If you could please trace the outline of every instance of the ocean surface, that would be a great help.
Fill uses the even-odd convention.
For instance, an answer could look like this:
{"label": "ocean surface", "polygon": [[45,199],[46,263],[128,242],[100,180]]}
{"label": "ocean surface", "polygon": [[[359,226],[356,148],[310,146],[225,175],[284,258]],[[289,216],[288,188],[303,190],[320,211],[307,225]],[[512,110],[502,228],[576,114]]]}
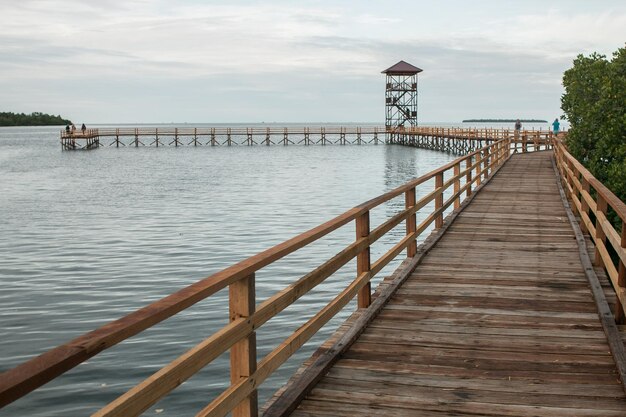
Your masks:
{"label": "ocean surface", "polygon": [[[61,151],[58,127],[0,128],[0,372],[144,306],[194,282],[309,229],[357,205],[454,159],[451,154],[387,145],[234,147],[162,147],[116,148],[108,146],[89,151]],[[88,416],[186,351],[228,322],[227,291],[222,291],[170,319],[102,353],[0,411],[0,416]],[[306,274],[354,240],[353,223],[306,248],[256,273],[257,304]],[[305,297],[259,329],[257,339],[259,360],[327,303],[356,276],[355,262],[350,263]],[[226,353],[147,411],[145,415],[173,416],[194,415],[228,386],[228,357]],[[261,405],[335,329],[356,307],[351,304],[260,387]],[[371,212],[372,229],[402,208],[404,203],[402,196]],[[372,247],[372,263],[404,235],[403,224]],[[404,258],[404,253],[374,280],[374,286]],[[418,189],[418,197],[432,191],[431,182]]]}

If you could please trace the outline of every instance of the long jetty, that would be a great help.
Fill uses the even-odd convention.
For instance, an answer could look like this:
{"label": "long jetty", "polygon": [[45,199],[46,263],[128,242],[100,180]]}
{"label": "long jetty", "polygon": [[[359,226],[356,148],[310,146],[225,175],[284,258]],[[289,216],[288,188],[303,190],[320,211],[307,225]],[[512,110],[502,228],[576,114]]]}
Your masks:
{"label": "long jetty", "polygon": [[[626,297],[626,205],[572,157],[559,137],[524,149],[512,137],[500,139],[353,208],[327,222],[197,282],[143,308],[32,359],[0,375],[0,406],[9,404],[97,354],[145,330],[228,287],[229,295],[229,323],[92,415],[97,416],[137,416],[224,353],[230,352],[230,380],[226,389],[197,412],[197,416],[354,416],[584,416],[623,417],[626,413],[626,357],[623,338]],[[350,228],[356,237],[339,252],[328,254],[328,260],[265,300],[256,300],[255,272],[315,242],[339,228]],[[323,309],[311,313],[307,322],[277,343],[267,355],[257,360],[256,337],[263,325],[354,259],[356,263],[354,276]],[[261,408],[258,403],[257,388],[332,318],[356,297],[357,309],[278,392]],[[383,256],[372,260],[370,247],[402,223],[406,232]],[[390,261],[403,257],[400,267],[374,290],[369,283]],[[387,201],[402,201],[381,225],[370,226],[370,212],[388,209]],[[72,402],[69,394],[59,401]]]}
{"label": "long jetty", "polygon": [[302,145],[306,146],[319,145],[361,145],[386,143],[397,144],[441,151],[457,154],[465,154],[498,140],[516,138],[525,147],[525,143],[537,145],[553,137],[553,132],[546,130],[525,130],[516,132],[512,129],[420,127],[404,128],[400,127],[390,128],[374,126],[359,126],[343,127],[321,126],[317,127],[186,127],[182,128],[158,127],[151,128],[146,127],[106,128],[89,129],[84,132],[60,132],[61,145],[63,150],[96,149],[103,146],[128,147],[152,146],[156,147],[205,146],[279,146]]}

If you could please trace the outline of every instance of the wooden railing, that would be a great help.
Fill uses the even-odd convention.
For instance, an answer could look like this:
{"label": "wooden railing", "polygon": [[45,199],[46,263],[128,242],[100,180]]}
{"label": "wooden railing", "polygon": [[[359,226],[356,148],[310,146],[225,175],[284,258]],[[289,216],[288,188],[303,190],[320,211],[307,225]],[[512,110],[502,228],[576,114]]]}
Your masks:
{"label": "wooden railing", "polygon": [[[333,219],[276,246],[242,261],[130,314],[47,352],[0,375],[0,406],[10,403],[106,349],[145,330],[225,288],[229,288],[230,323],[94,414],[98,416],[137,416],[226,351],[230,350],[231,371],[230,386],[196,415],[201,416],[222,416],[232,411],[234,416],[256,416],[258,412],[256,390],[270,375],[326,323],[356,296],[359,308],[368,308],[371,300],[370,280],[406,248],[408,257],[416,255],[417,238],[433,224],[436,229],[442,227],[445,210],[451,207],[458,208],[468,195],[511,156],[511,140],[501,140],[455,160],[399,187],[349,210]],[[329,303],[257,363],[256,358],[256,332],[268,321],[355,258],[357,259],[356,278]],[[356,232],[356,239],[327,261],[271,297],[256,306],[255,273],[266,266],[353,222]],[[403,222],[407,228],[405,236],[377,260],[370,260],[370,246]],[[375,228],[370,227],[370,211],[393,199],[403,197],[405,208]],[[436,186],[417,201],[416,187],[432,185]],[[426,218],[418,224],[416,214],[419,210]],[[426,214],[423,209],[434,206],[433,210]]]}
{"label": "wooden railing", "polygon": [[[461,142],[472,142],[480,146],[498,140],[511,140],[515,152],[524,152],[551,149],[551,143],[557,136],[552,131],[544,130],[525,130],[519,131],[507,129],[479,128],[458,128],[424,127],[420,126],[408,128],[390,128],[387,132],[390,136],[391,143],[435,149],[446,149],[446,144],[457,145]],[[467,147],[460,146],[461,150],[468,151]]]}
{"label": "wooden railing", "polygon": [[552,149],[554,140],[565,135],[565,132],[558,135],[553,134],[553,132],[543,131],[522,131],[520,132],[515,132],[511,140],[513,145],[512,146],[514,152],[520,152],[525,153],[530,151],[545,150]]}
{"label": "wooden railing", "polygon": [[77,139],[93,137],[98,135],[99,130],[97,129],[86,129],[84,133],[83,134],[82,130],[78,131],[70,132],[69,133],[64,130],[60,130],[60,137],[63,139]]}
{"label": "wooden railing", "polygon": [[[245,136],[249,134],[259,136],[269,134],[273,136],[283,135],[284,133],[293,134],[318,133],[323,132],[330,134],[339,134],[343,133],[354,134],[361,132],[364,134],[385,133],[385,128],[378,126],[350,126],[346,127],[336,126],[329,126],[311,127],[303,126],[281,127],[272,126],[274,127],[131,127],[111,128],[105,127],[95,129],[100,137],[131,136],[137,135],[142,136],[155,136],[156,134],[166,136],[174,136],[176,135],[185,137],[218,135],[223,136],[229,134],[236,136]],[[65,136],[65,130],[61,132]]]}
{"label": "wooden railing", "polygon": [[[588,233],[595,245],[595,255],[594,264],[605,269],[616,292],[617,300],[614,316],[618,323],[625,323],[626,289],[626,205],[595,177],[578,161],[569,153],[562,141],[557,140],[554,147],[556,163],[561,175],[565,190],[572,202],[575,211],[581,219],[580,226],[582,231]],[[616,228],[611,220],[616,218],[608,212],[614,213],[621,225]],[[613,258],[610,251],[615,254]]]}
{"label": "wooden railing", "polygon": [[[101,137],[126,137],[143,136],[186,137],[237,136],[270,136],[275,137],[283,135],[328,134],[326,135],[357,134],[370,135],[374,134],[397,133],[412,135],[421,134],[421,135],[453,137],[477,139],[482,138],[487,138],[495,140],[512,138],[516,135],[516,131],[509,129],[485,128],[449,128],[424,126],[414,127],[401,127],[387,128],[379,126],[354,126],[342,127],[336,126],[304,127],[295,126],[291,127],[142,127],[102,128],[88,129],[89,134]],[[519,136],[548,138],[552,136],[552,132],[548,130],[533,130],[519,130]],[[59,137],[74,137],[78,138],[83,136],[81,132],[76,132],[72,135],[62,130]]]}
{"label": "wooden railing", "polygon": [[418,126],[419,127],[399,128],[388,129],[389,132],[424,135],[424,136],[445,137],[452,137],[472,139],[484,139],[495,140],[519,138],[519,140],[526,138],[530,141],[544,141],[554,138],[554,133],[550,130],[534,129],[517,131],[513,129],[491,128],[454,128],[440,127]]}

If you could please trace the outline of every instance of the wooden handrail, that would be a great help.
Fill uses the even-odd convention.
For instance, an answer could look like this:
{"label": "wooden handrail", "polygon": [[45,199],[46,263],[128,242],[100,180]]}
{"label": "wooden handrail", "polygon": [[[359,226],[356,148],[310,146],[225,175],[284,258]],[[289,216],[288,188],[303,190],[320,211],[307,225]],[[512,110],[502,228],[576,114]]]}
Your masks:
{"label": "wooden handrail", "polygon": [[[589,234],[596,248],[594,264],[605,269],[616,293],[617,299],[614,315],[618,323],[624,323],[626,316],[626,216],[626,205],[595,177],[578,161],[568,152],[564,143],[560,140],[556,140],[554,146],[555,158],[565,190],[573,204],[572,205],[581,220],[581,229]],[[607,217],[609,207],[614,211],[621,221],[622,225],[619,233]],[[609,252],[608,247],[617,255],[616,261],[612,258]]]}
{"label": "wooden handrail", "polygon": [[[228,324],[99,411],[95,416],[127,416],[138,415],[227,350],[231,349],[231,386],[198,415],[222,415],[233,410],[235,416],[256,416],[256,388],[263,381],[352,299],[359,293],[359,307],[366,308],[369,304],[371,279],[404,250],[414,255],[416,239],[434,223],[438,228],[446,210],[462,199],[497,167],[504,163],[510,155],[512,139],[503,139],[462,157],[373,199],[369,200],[308,231],[227,268],[130,314],[47,352],[0,375],[0,406],[10,403],[98,353],[162,321],[229,286],[230,320]],[[355,258],[358,258],[356,278],[325,307],[257,364],[255,352],[255,333],[261,326]],[[334,256],[298,280],[255,307],[254,275],[262,268],[355,221],[356,239]],[[406,222],[406,235],[380,258],[372,262],[370,258],[370,246],[403,221]],[[369,226],[370,211],[399,196],[405,197],[405,208],[371,230]],[[435,178],[435,189],[416,201],[416,187]],[[435,208],[418,226],[414,215],[434,200]],[[452,195],[444,202],[444,192],[453,187]],[[444,182],[444,174],[451,170],[453,175]],[[466,161],[464,171],[459,167],[462,161]]]}
{"label": "wooden handrail", "polygon": [[[314,133],[327,135],[350,134],[368,134],[399,133],[413,135],[448,136],[454,136],[472,138],[489,138],[494,140],[505,139],[513,136],[514,131],[509,129],[467,128],[443,128],[423,126],[406,128],[396,127],[385,128],[384,126],[352,126],[346,127],[324,126],[314,127],[295,126],[291,127],[145,127],[108,127],[87,129],[86,135],[90,135],[102,137],[137,136],[180,136],[197,137],[204,136],[211,137],[216,135],[223,136],[227,135],[248,136],[278,136],[286,134],[294,134],[301,135]],[[547,130],[522,130],[519,135],[539,139],[546,139],[552,136],[552,132]],[[79,138],[83,135],[79,130],[73,135],[67,135],[65,131],[61,129],[59,137],[74,137]]]}

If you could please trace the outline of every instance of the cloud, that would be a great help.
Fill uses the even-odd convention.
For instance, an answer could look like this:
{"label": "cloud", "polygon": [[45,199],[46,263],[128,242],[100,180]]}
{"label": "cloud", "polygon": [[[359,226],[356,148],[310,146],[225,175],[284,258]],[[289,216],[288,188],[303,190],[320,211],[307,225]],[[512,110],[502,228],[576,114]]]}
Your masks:
{"label": "cloud", "polygon": [[[533,14],[488,19],[484,25],[470,23],[460,31],[456,25],[431,31],[429,26],[423,31],[418,24],[411,26],[397,16],[354,11],[338,7],[275,5],[260,3],[225,5],[186,3],[176,5],[165,2],[125,2],[109,0],[105,4],[70,0],[44,2],[30,0],[21,5],[8,7],[0,33],[1,52],[6,52],[11,40],[22,39],[22,52],[50,60],[49,74],[81,76],[81,68],[72,71],[72,66],[91,65],[106,71],[105,66],[125,68],[132,64],[135,71],[144,71],[149,75],[176,76],[181,67],[186,66],[186,71],[178,76],[199,76],[208,74],[239,73],[245,74],[295,71],[307,69],[336,73],[337,69],[357,75],[372,68],[383,51],[376,49],[390,43],[401,46],[434,45],[431,50],[436,58],[438,50],[480,53],[541,54],[546,58],[568,56],[582,48],[587,49],[624,33],[626,15],[602,13],[595,16],[573,15],[563,18],[554,10],[545,15]],[[59,57],[50,57],[49,51],[59,52]],[[72,50],[72,56],[63,53]],[[582,25],[589,29],[581,32]]]}
{"label": "cloud", "polygon": [[[438,4],[407,2],[390,7],[380,4],[313,2],[198,2],[132,1],[26,0],[4,4],[0,24],[0,83],[6,103],[24,107],[41,99],[42,94],[28,93],[44,88],[46,100],[66,106],[61,93],[75,84],[89,91],[95,101],[73,111],[87,112],[96,106],[100,116],[104,107],[112,105],[111,89],[119,95],[145,95],[151,99],[128,98],[139,115],[139,106],[163,106],[149,114],[175,112],[166,104],[176,101],[197,102],[194,94],[203,91],[202,107],[223,115],[222,108],[234,109],[236,101],[251,100],[248,117],[239,109],[240,118],[251,120],[260,107],[281,114],[294,114],[293,100],[287,98],[288,93],[311,105],[310,114],[359,118],[359,114],[380,116],[381,71],[402,58],[426,70],[420,75],[421,101],[441,103],[439,97],[458,96],[454,104],[422,105],[425,116],[441,119],[463,111],[455,103],[468,104],[467,96],[491,102],[507,93],[512,107],[520,102],[519,95],[531,95],[543,101],[538,106],[557,108],[561,76],[576,54],[596,50],[607,53],[623,45],[626,34],[626,8],[617,2],[608,2],[612,7],[603,10],[578,2],[556,2],[544,12],[540,2],[509,5],[510,11],[499,3],[484,1],[471,6],[453,0],[444,14]],[[332,112],[332,99],[351,111]],[[162,99],[147,91],[162,91]]]}

